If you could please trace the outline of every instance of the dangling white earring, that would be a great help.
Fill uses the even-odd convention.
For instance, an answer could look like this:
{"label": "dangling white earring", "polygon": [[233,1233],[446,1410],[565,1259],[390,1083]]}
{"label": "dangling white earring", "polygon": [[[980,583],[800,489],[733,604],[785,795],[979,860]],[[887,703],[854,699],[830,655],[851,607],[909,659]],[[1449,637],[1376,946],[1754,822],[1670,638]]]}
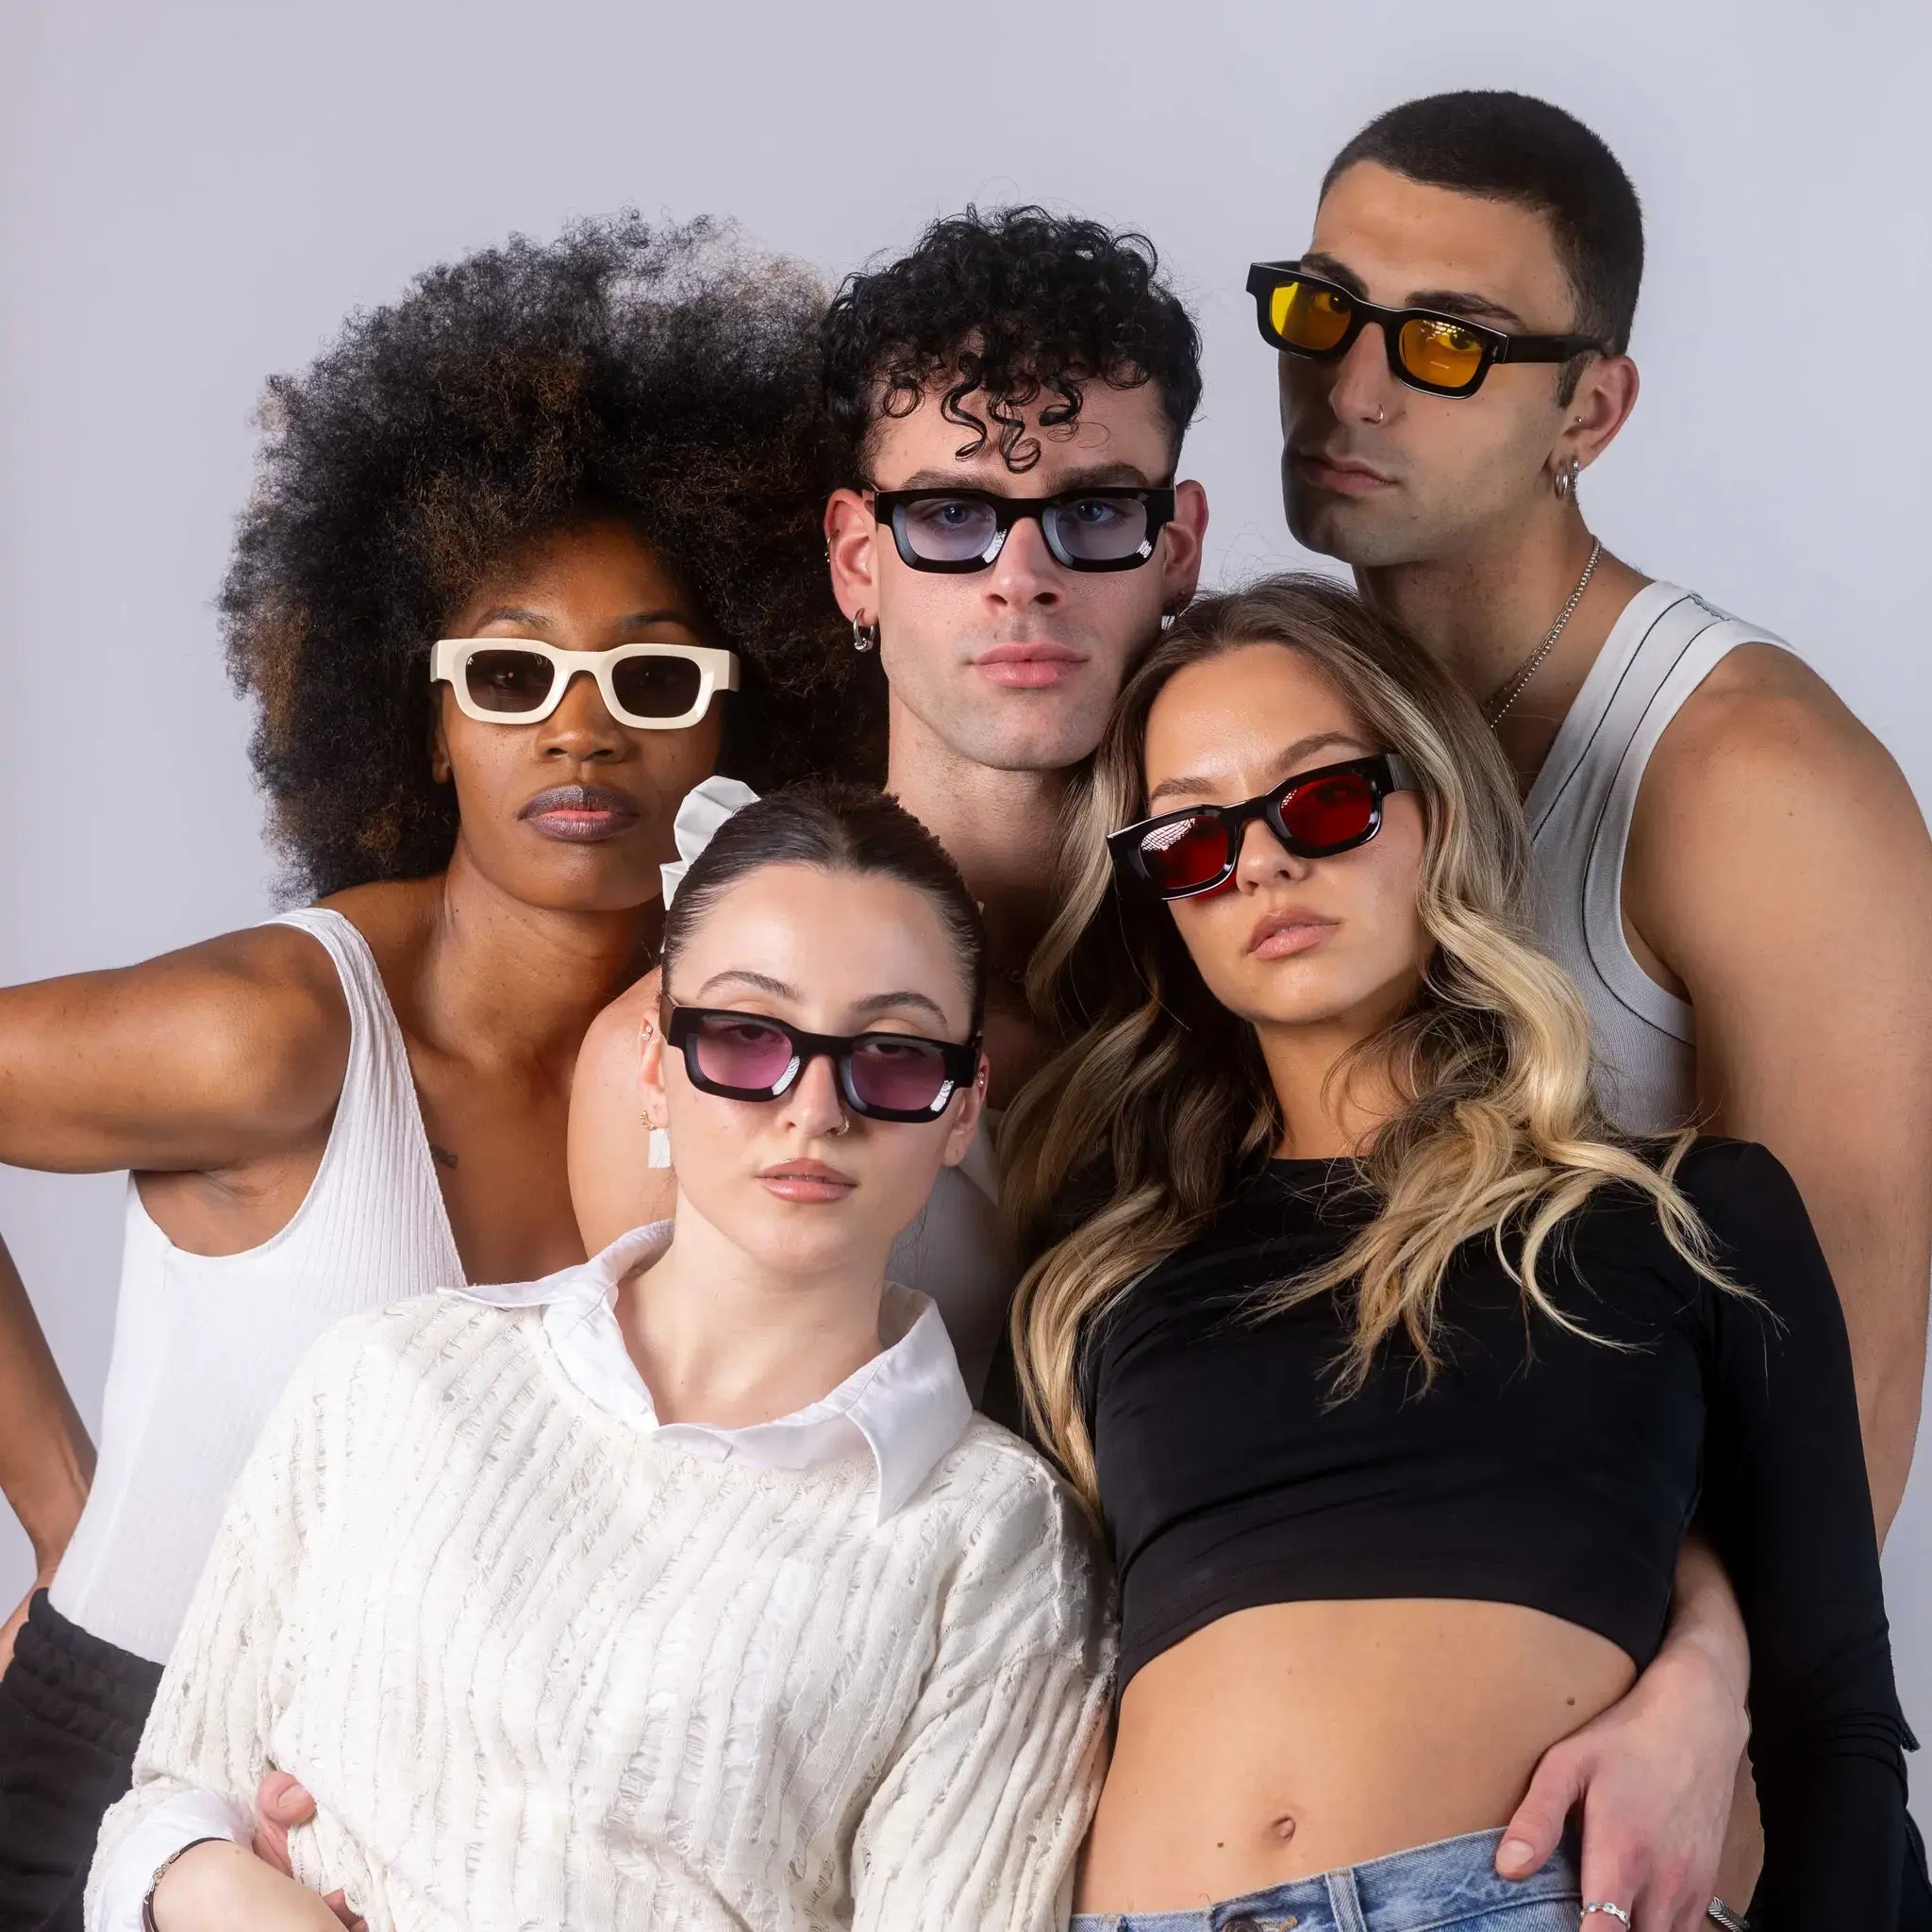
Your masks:
{"label": "dangling white earring", "polygon": [[670,1137],[667,1128],[655,1126],[649,1130],[647,1163],[651,1169],[669,1169],[673,1166]]}

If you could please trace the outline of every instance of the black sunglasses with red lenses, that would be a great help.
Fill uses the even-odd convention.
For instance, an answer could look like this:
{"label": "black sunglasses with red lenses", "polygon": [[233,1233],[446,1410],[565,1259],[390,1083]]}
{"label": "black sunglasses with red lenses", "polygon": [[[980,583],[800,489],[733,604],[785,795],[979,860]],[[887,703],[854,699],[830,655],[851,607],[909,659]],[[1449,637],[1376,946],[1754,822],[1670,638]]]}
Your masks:
{"label": "black sunglasses with red lenses", "polygon": [[1306,859],[1329,858],[1365,844],[1381,827],[1383,799],[1391,792],[1417,789],[1413,770],[1397,753],[1383,753],[1295,774],[1266,793],[1235,805],[1191,807],[1143,821],[1109,834],[1107,843],[1118,875],[1168,900],[1207,892],[1226,882],[1236,872],[1245,825],[1259,818],[1290,853]]}
{"label": "black sunglasses with red lenses", "polygon": [[838,1037],[808,1032],[766,1014],[671,1005],[664,1025],[667,1041],[681,1050],[689,1080],[701,1091],[743,1102],[775,1101],[792,1091],[812,1058],[829,1058],[844,1104],[851,1111],[870,1119],[907,1124],[936,1121],[958,1092],[971,1086],[978,1069],[979,1041],[959,1043],[884,1032]]}

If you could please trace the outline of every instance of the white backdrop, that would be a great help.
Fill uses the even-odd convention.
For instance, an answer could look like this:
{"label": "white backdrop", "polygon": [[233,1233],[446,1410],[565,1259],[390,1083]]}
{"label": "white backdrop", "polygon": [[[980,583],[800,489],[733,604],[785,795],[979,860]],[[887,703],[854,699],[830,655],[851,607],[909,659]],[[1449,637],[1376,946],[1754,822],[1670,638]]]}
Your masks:
{"label": "white backdrop", "polygon": [[[1468,85],[1517,86],[1568,105],[1608,139],[1645,198],[1651,258],[1634,346],[1645,381],[1637,418],[1588,482],[1592,523],[1620,554],[1774,627],[1804,648],[1894,749],[1924,802],[1932,801],[1932,680],[1923,631],[1929,412],[1919,305],[1932,304],[1924,121],[1932,15],[1922,0],[1867,0],[1822,11],[1794,0],[1633,0],[1590,10],[1541,0],[1241,5],[959,0],[947,8],[490,1],[5,0],[0,21],[0,983],[138,958],[262,915],[269,877],[243,752],[245,717],[224,682],[209,604],[250,472],[251,409],[265,373],[303,365],[351,306],[391,298],[416,270],[520,228],[543,237],[586,211],[734,212],[756,238],[840,272],[969,200],[1044,199],[1149,231],[1199,311],[1207,340],[1207,401],[1185,467],[1210,490],[1209,577],[1299,560],[1278,508],[1272,367],[1241,289],[1246,262],[1298,248],[1328,156],[1371,113],[1408,95]],[[122,1182],[0,1172],[0,1219],[84,1413],[96,1418],[110,1331]],[[1907,1709],[1932,1732],[1932,1450],[1887,1555]],[[10,1606],[30,1574],[24,1539],[0,1520],[0,1594]],[[1857,972],[1857,935],[1793,933],[1793,944],[1835,943]],[[1815,275],[1831,293],[1787,315],[1785,302]]]}

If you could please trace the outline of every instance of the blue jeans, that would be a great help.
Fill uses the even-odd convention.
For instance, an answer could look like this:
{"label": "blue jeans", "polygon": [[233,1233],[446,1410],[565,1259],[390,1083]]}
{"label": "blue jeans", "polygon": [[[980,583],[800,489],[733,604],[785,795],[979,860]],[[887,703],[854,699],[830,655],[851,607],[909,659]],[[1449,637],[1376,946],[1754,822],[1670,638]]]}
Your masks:
{"label": "blue jeans", "polygon": [[1192,1910],[1141,1914],[1076,1914],[1071,1932],[1577,1932],[1581,1904],[1574,1848],[1567,1842],[1540,1872],[1522,1881],[1499,1877],[1492,1862],[1503,1833],[1487,1831],[1441,1841]]}

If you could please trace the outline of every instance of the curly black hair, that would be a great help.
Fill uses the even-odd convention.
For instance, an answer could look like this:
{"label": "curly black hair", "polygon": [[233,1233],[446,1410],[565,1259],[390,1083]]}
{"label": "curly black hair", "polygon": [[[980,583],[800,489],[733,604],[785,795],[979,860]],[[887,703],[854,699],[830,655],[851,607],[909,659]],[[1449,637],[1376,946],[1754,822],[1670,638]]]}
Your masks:
{"label": "curly black hair", "polygon": [[355,315],[307,374],[270,381],[258,477],[220,599],[230,675],[260,707],[250,752],[293,891],[317,897],[362,881],[426,875],[448,863],[458,824],[454,787],[434,782],[428,653],[451,610],[531,540],[608,516],[625,520],[691,590],[741,664],[741,691],[726,704],[725,768],[761,789],[828,770],[859,776],[876,760],[870,708],[841,703],[853,660],[826,579],[819,524],[835,464],[815,386],[816,330],[825,296],[814,278],[792,264],[747,256],[713,223],[655,228],[631,214],[575,225],[550,245],[522,238],[425,273],[396,304]]}
{"label": "curly black hair", "polygon": [[[840,442],[846,483],[866,483],[872,434],[880,418],[910,415],[935,381],[950,377],[941,407],[946,419],[975,433],[958,452],[964,458],[983,448],[994,424],[1003,458],[1015,473],[1034,468],[1041,455],[1038,438],[1026,434],[1022,411],[1045,392],[1055,398],[1039,419],[1044,426],[1071,424],[1080,412],[1083,383],[1096,379],[1123,389],[1154,383],[1177,449],[1201,397],[1200,337],[1187,308],[1160,278],[1158,254],[1148,238],[1028,205],[984,211],[974,208],[933,223],[908,255],[846,277],[822,325],[821,372],[827,413]],[[984,418],[965,406],[976,391],[985,397]]]}

